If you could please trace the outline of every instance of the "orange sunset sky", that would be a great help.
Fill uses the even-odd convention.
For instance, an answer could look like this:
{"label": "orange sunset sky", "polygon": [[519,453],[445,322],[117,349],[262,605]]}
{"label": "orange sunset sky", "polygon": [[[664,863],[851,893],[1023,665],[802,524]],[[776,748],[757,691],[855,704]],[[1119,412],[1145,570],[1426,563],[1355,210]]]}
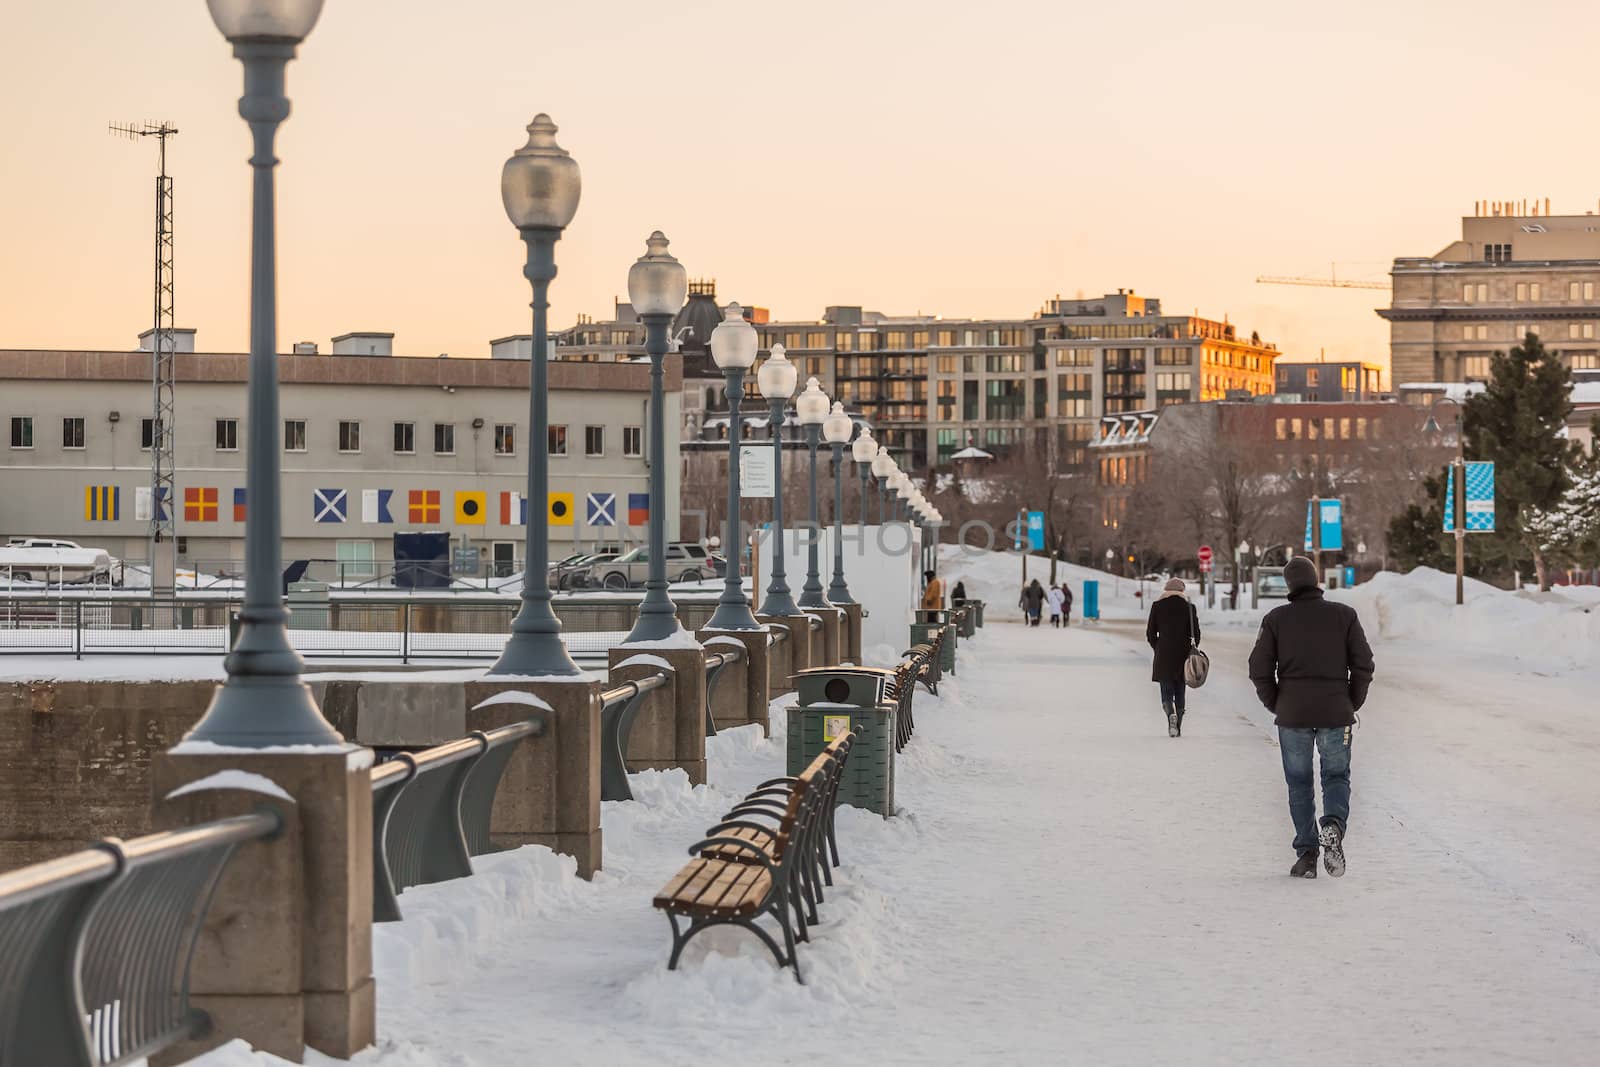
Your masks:
{"label": "orange sunset sky", "polygon": [[[1021,0],[767,3],[331,0],[288,75],[295,110],[279,138],[279,344],[359,330],[393,330],[398,354],[486,356],[488,339],[528,329],[521,246],[498,201],[498,171],[535,111],[549,111],[584,172],[584,200],[558,251],[552,325],[608,314],[650,229],[664,228],[692,276],[716,277],[721,297],[769,307],[776,318],[816,318],[829,303],[958,317],[1032,314],[1047,297],[1128,288],[1259,331],[1293,358],[1388,358],[1381,291],[1261,287],[1257,274],[1340,274],[1382,279],[1394,255],[1429,255],[1451,241],[1476,198],[1551,197],[1557,214],[1597,207],[1595,9],[1579,2],[1168,2],[1086,5]],[[150,322],[153,147],[108,136],[107,122],[168,118],[180,127],[170,161],[177,185],[177,317],[206,350],[242,350],[247,322],[248,133],[235,111],[241,72],[199,0],[56,0],[1,7],[0,348],[129,348]]]}

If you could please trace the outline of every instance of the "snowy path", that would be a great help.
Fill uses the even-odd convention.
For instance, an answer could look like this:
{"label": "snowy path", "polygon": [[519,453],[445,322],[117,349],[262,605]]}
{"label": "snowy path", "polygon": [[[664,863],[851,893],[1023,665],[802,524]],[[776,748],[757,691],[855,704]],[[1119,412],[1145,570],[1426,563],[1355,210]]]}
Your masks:
{"label": "snowy path", "polygon": [[[743,790],[781,765],[781,748],[737,730],[714,741],[711,789],[690,790],[678,774],[635,776],[636,803],[606,806],[606,871],[591,885],[577,881],[566,862],[534,848],[495,858],[472,880],[410,891],[401,899],[408,921],[378,933],[381,1048],[359,1058],[366,1064],[650,1063],[966,1063],[985,1055],[1003,1063],[1184,1064],[1380,1063],[1592,1063],[1600,1032],[1600,955],[1593,906],[1597,804],[1585,768],[1594,766],[1592,711],[1576,746],[1547,750],[1531,727],[1445,731],[1463,718],[1505,716],[1504,706],[1460,712],[1426,703],[1426,675],[1378,691],[1357,735],[1349,876],[1291,881],[1290,829],[1273,733],[1234,660],[1248,635],[1220,633],[1208,642],[1218,663],[1211,683],[1195,695],[1183,740],[1166,738],[1143,646],[1128,627],[1025,630],[1000,623],[963,647],[961,671],[937,700],[918,694],[918,735],[900,761],[897,820],[841,812],[842,879],[801,957],[809,984],[798,988],[747,933],[701,937],[677,973],[665,972],[666,925],[648,899],[682,861],[685,847]],[[210,1056],[207,1067],[272,1061],[231,1047]],[[1398,703],[1415,703],[1406,725],[1385,721]],[[1483,809],[1514,794],[1522,802],[1482,820]],[[1493,791],[1474,804],[1462,796],[1493,780]],[[1575,685],[1551,690],[1578,701]]]}

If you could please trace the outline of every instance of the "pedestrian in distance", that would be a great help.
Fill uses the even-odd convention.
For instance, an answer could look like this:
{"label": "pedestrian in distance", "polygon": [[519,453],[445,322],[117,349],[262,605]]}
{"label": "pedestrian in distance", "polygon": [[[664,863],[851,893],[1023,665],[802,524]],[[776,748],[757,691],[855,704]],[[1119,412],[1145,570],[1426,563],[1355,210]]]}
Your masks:
{"label": "pedestrian in distance", "polygon": [[1061,616],[1063,599],[1060,587],[1052,586],[1047,590],[1047,602],[1049,609],[1050,622],[1053,628],[1059,628],[1061,624]]}
{"label": "pedestrian in distance", "polygon": [[[1319,849],[1327,873],[1337,878],[1345,873],[1346,859],[1343,847],[1349,817],[1352,732],[1357,713],[1366,700],[1374,674],[1374,658],[1355,609],[1325,599],[1312,560],[1296,556],[1284,569],[1289,601],[1265,615],[1249,664],[1249,675],[1264,706],[1274,714],[1295,835],[1293,845],[1298,857],[1290,872],[1295,877],[1316,878]],[[1320,755],[1323,816],[1318,823],[1313,777],[1313,749]]]}
{"label": "pedestrian in distance", "polygon": [[951,592],[951,601],[953,605],[965,603],[967,596],[963,581],[958,580]]}
{"label": "pedestrian in distance", "polygon": [[922,600],[922,609],[927,610],[942,610],[944,606],[943,599],[943,583],[936,575],[934,570],[926,570],[923,575],[926,583]]}
{"label": "pedestrian in distance", "polygon": [[1033,579],[1029,585],[1024,589],[1021,602],[1025,612],[1025,621],[1028,626],[1037,627],[1040,623],[1042,611],[1046,598],[1045,591],[1037,579]]}
{"label": "pedestrian in distance", "polygon": [[1073,604],[1073,595],[1067,582],[1063,582],[1060,588],[1063,597],[1062,614],[1062,624],[1063,628],[1069,627]]}
{"label": "pedestrian in distance", "polygon": [[1151,604],[1147,624],[1147,640],[1153,651],[1152,680],[1157,683],[1170,737],[1181,737],[1181,727],[1186,708],[1185,669],[1191,648],[1199,645],[1201,637],[1197,608],[1187,599],[1185,582],[1173,577],[1166,583],[1163,593]]}

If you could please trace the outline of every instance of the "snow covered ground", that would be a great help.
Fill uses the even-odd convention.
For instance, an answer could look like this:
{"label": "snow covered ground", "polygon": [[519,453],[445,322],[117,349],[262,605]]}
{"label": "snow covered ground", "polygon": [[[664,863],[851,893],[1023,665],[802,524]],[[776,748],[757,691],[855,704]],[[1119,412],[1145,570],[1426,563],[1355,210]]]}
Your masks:
{"label": "snow covered ground", "polygon": [[[585,884],[567,860],[535,847],[486,859],[473,879],[405,892],[405,921],[378,929],[379,1045],[356,1061],[374,1067],[554,1063],[840,1063],[1569,1064],[1594,1062],[1600,1036],[1599,796],[1592,786],[1600,744],[1596,669],[1453,648],[1413,630],[1388,638],[1373,618],[1379,675],[1354,743],[1355,786],[1345,879],[1290,880],[1291,834],[1273,729],[1242,674],[1249,629],[1215,628],[1212,681],[1193,695],[1184,739],[1167,739],[1134,610],[1116,609],[1103,626],[1024,630],[996,614],[935,698],[917,695],[918,732],[898,765],[898,817],[888,821],[845,808],[838,823],[844,866],[800,959],[809,983],[800,988],[750,935],[733,929],[697,939],[677,973],[666,972],[667,925],[649,899],[685,859],[685,848],[749,786],[782,766],[782,746],[747,727],[710,740],[710,787],[691,788],[679,772],[634,775],[635,802],[604,805],[605,871]],[[232,1045],[202,1060],[206,1067],[258,1067],[280,1061]]]}

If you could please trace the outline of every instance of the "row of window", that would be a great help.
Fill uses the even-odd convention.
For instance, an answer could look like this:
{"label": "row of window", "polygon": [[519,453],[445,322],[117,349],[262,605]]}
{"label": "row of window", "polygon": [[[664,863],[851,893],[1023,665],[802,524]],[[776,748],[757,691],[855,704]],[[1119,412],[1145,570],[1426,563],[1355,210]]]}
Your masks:
{"label": "row of window", "polygon": [[767,349],[780,342],[788,349],[833,349],[843,352],[926,350],[932,347],[1019,347],[1033,343],[1029,328],[990,327],[954,329],[889,329],[880,331],[830,330],[788,330],[766,329],[760,331],[760,347]]}
{"label": "row of window", "polygon": [[1275,439],[1288,441],[1299,440],[1366,440],[1370,437],[1376,439],[1382,436],[1382,419],[1361,417],[1328,417],[1318,418],[1280,417],[1275,420]]}
{"label": "row of window", "polygon": [[[1545,299],[1546,286],[1539,282],[1516,282],[1511,290],[1517,303],[1537,302]],[[1565,286],[1566,300],[1571,301],[1594,301],[1596,294],[1596,283],[1592,281],[1568,281]],[[1462,300],[1467,303],[1484,303],[1489,301],[1489,285],[1485,282],[1465,282],[1462,287]],[[1562,289],[1559,282],[1549,288],[1550,300],[1559,300]]]}
{"label": "row of window", "polygon": [[[35,445],[34,417],[13,415],[10,420],[10,448],[31,450]],[[215,448],[219,451],[237,451],[239,447],[239,420],[234,418],[215,419]],[[85,419],[77,416],[62,419],[62,449],[79,450],[86,448]],[[345,453],[361,453],[361,421],[341,419],[338,424],[338,451]],[[291,419],[284,421],[283,449],[287,452],[307,452],[307,421]],[[393,425],[393,451],[397,454],[416,454],[416,423],[396,421]],[[433,427],[433,454],[444,456],[455,454],[455,424],[435,423]],[[606,426],[588,425],[583,428],[584,456],[596,457],[605,455]],[[494,453],[503,456],[515,455],[515,424],[495,424],[493,435]],[[551,424],[548,428],[548,449],[551,456],[568,455],[568,426]],[[642,457],[642,427],[625,425],[622,432],[623,456]],[[141,449],[152,449],[156,434],[156,419],[141,419]]]}

